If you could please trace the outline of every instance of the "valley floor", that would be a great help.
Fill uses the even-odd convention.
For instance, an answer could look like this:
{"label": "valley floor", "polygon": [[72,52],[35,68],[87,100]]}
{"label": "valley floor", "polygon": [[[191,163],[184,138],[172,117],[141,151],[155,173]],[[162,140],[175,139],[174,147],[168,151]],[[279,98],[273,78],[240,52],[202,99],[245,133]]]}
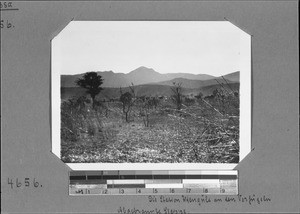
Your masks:
{"label": "valley floor", "polygon": [[149,120],[149,127],[146,127],[142,117],[132,114],[131,121],[127,122],[122,114],[117,114],[111,106],[108,115],[101,116],[101,129],[91,135],[85,133],[80,135],[76,140],[70,140],[62,139],[61,146],[62,161],[69,163],[237,163],[239,159],[239,130],[238,125],[239,121],[233,121],[232,119],[221,117],[206,118],[197,117],[197,112],[191,108],[185,109],[186,114],[171,112],[159,108],[153,111]]}

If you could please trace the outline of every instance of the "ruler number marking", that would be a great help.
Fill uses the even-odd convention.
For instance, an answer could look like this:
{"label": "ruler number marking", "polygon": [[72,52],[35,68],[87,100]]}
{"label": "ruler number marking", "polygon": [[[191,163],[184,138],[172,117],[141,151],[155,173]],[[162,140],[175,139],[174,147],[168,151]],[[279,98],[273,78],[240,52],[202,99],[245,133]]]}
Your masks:
{"label": "ruler number marking", "polygon": [[[112,185],[112,189],[103,187],[103,182],[101,179],[100,186],[100,191],[93,191],[93,186],[85,185],[86,188],[82,188],[85,184],[76,183],[72,185],[71,180],[69,187],[72,192],[68,193],[72,195],[74,194],[105,194],[103,195],[112,194],[118,194],[122,195],[131,194],[135,194],[139,195],[144,194],[160,194],[165,193],[176,194],[178,189],[178,194],[180,192],[188,194],[194,193],[197,194],[209,194],[207,193],[216,194],[224,194],[237,192],[238,187],[237,183],[238,183],[237,177],[236,179],[232,178],[232,180],[219,180],[219,188],[215,189],[215,187],[211,187],[210,182],[206,183],[205,180],[200,180],[200,182],[190,180],[191,182],[187,179],[182,187],[176,188],[172,185],[168,188],[166,185],[163,189],[158,189],[161,187],[156,187],[147,189],[146,187],[138,187],[134,189],[121,188],[117,188],[117,186]],[[12,179],[8,178],[8,184],[10,188],[17,187],[27,187],[27,188],[31,186],[36,187],[41,186],[39,182],[35,180],[37,179],[26,178],[23,180],[17,179]],[[126,178],[119,176],[118,178],[121,182]],[[152,180],[156,180],[155,177],[152,176]],[[166,184],[165,180],[163,183]],[[74,191],[75,187],[75,193]]]}

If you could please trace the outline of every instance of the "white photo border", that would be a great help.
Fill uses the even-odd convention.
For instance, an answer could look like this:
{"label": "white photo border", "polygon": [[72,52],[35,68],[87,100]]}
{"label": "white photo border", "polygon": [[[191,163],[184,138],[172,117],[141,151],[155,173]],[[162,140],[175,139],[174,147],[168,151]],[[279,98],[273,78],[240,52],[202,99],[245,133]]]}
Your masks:
{"label": "white photo border", "polygon": [[[240,71],[240,137],[239,141],[240,145],[239,162],[245,158],[251,151],[251,69],[251,35],[250,35],[234,25],[234,26],[240,30],[240,42],[246,45],[242,46],[240,54],[241,58],[240,62],[244,70]],[[239,164],[218,163],[64,163],[73,170],[153,170],[232,170]],[[56,155],[59,159],[61,156],[61,149],[60,134],[61,118],[60,114],[61,98],[60,89],[61,67],[59,62],[60,58],[60,45],[61,43],[59,34],[51,40],[51,106],[52,122],[51,126],[52,140],[52,153]],[[142,21],[145,22],[164,22],[162,21]],[[124,23],[128,21],[118,21]],[[189,21],[179,21],[182,22],[191,22]],[[79,21],[70,21],[74,23]],[[198,23],[203,21],[194,21]],[[102,21],[106,23],[110,21]],[[128,22],[138,22],[136,21],[130,21]],[[229,21],[221,21],[225,23]],[[66,27],[61,31],[65,31]]]}

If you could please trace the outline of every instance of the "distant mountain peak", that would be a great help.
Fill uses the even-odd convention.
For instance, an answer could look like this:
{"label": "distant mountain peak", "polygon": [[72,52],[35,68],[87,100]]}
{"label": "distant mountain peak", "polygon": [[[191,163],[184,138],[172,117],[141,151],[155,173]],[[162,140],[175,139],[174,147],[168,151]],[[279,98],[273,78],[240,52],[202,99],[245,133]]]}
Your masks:
{"label": "distant mountain peak", "polygon": [[141,66],[139,67],[134,70],[128,73],[130,74],[139,72],[143,72],[154,73],[152,72],[159,73],[154,70],[155,69],[145,67],[146,66]]}
{"label": "distant mountain peak", "polygon": [[240,81],[240,71],[238,71],[224,75],[223,76],[224,78],[232,81]]}
{"label": "distant mountain peak", "polygon": [[152,70],[154,69],[143,66],[141,66],[136,69],[148,69]]}
{"label": "distant mountain peak", "polygon": [[[201,81],[212,80],[212,82],[208,82],[209,84],[216,83],[215,79],[223,79],[221,76],[217,77],[205,74],[178,73],[169,73],[163,74],[156,72],[153,68],[149,68],[144,66],[141,66],[128,73],[116,73],[111,70],[101,71],[97,71],[98,74],[101,75],[104,80],[102,87],[117,87],[115,88],[124,87],[128,87],[132,82],[135,86],[139,85],[148,84],[169,85],[173,85],[172,81],[178,83],[182,81],[183,87],[191,88],[205,86]],[[61,75],[61,87],[78,87],[76,84],[76,80],[84,75],[84,73],[80,74],[72,75]],[[234,82],[239,82],[240,72],[236,70],[236,72],[224,75],[223,77],[227,80]]]}
{"label": "distant mountain peak", "polygon": [[111,70],[107,71],[98,71],[98,73],[115,73]]}

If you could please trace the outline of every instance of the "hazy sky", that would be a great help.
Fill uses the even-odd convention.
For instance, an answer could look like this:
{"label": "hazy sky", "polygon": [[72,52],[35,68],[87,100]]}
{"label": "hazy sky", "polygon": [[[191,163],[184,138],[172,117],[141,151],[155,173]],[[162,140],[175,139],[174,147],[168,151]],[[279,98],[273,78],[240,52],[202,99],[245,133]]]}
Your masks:
{"label": "hazy sky", "polygon": [[53,54],[57,56],[58,62],[53,62],[58,64],[62,74],[70,74],[83,73],[89,71],[106,71],[111,70],[117,73],[127,73],[141,66],[152,68],[156,71],[162,73],[181,73],[207,74],[218,76],[237,71],[243,71],[244,62],[249,55],[244,53],[249,47],[250,36],[245,33],[227,21],[213,22],[181,21],[142,21],[138,22],[134,21],[73,21],[63,29],[59,35],[53,39]]}

